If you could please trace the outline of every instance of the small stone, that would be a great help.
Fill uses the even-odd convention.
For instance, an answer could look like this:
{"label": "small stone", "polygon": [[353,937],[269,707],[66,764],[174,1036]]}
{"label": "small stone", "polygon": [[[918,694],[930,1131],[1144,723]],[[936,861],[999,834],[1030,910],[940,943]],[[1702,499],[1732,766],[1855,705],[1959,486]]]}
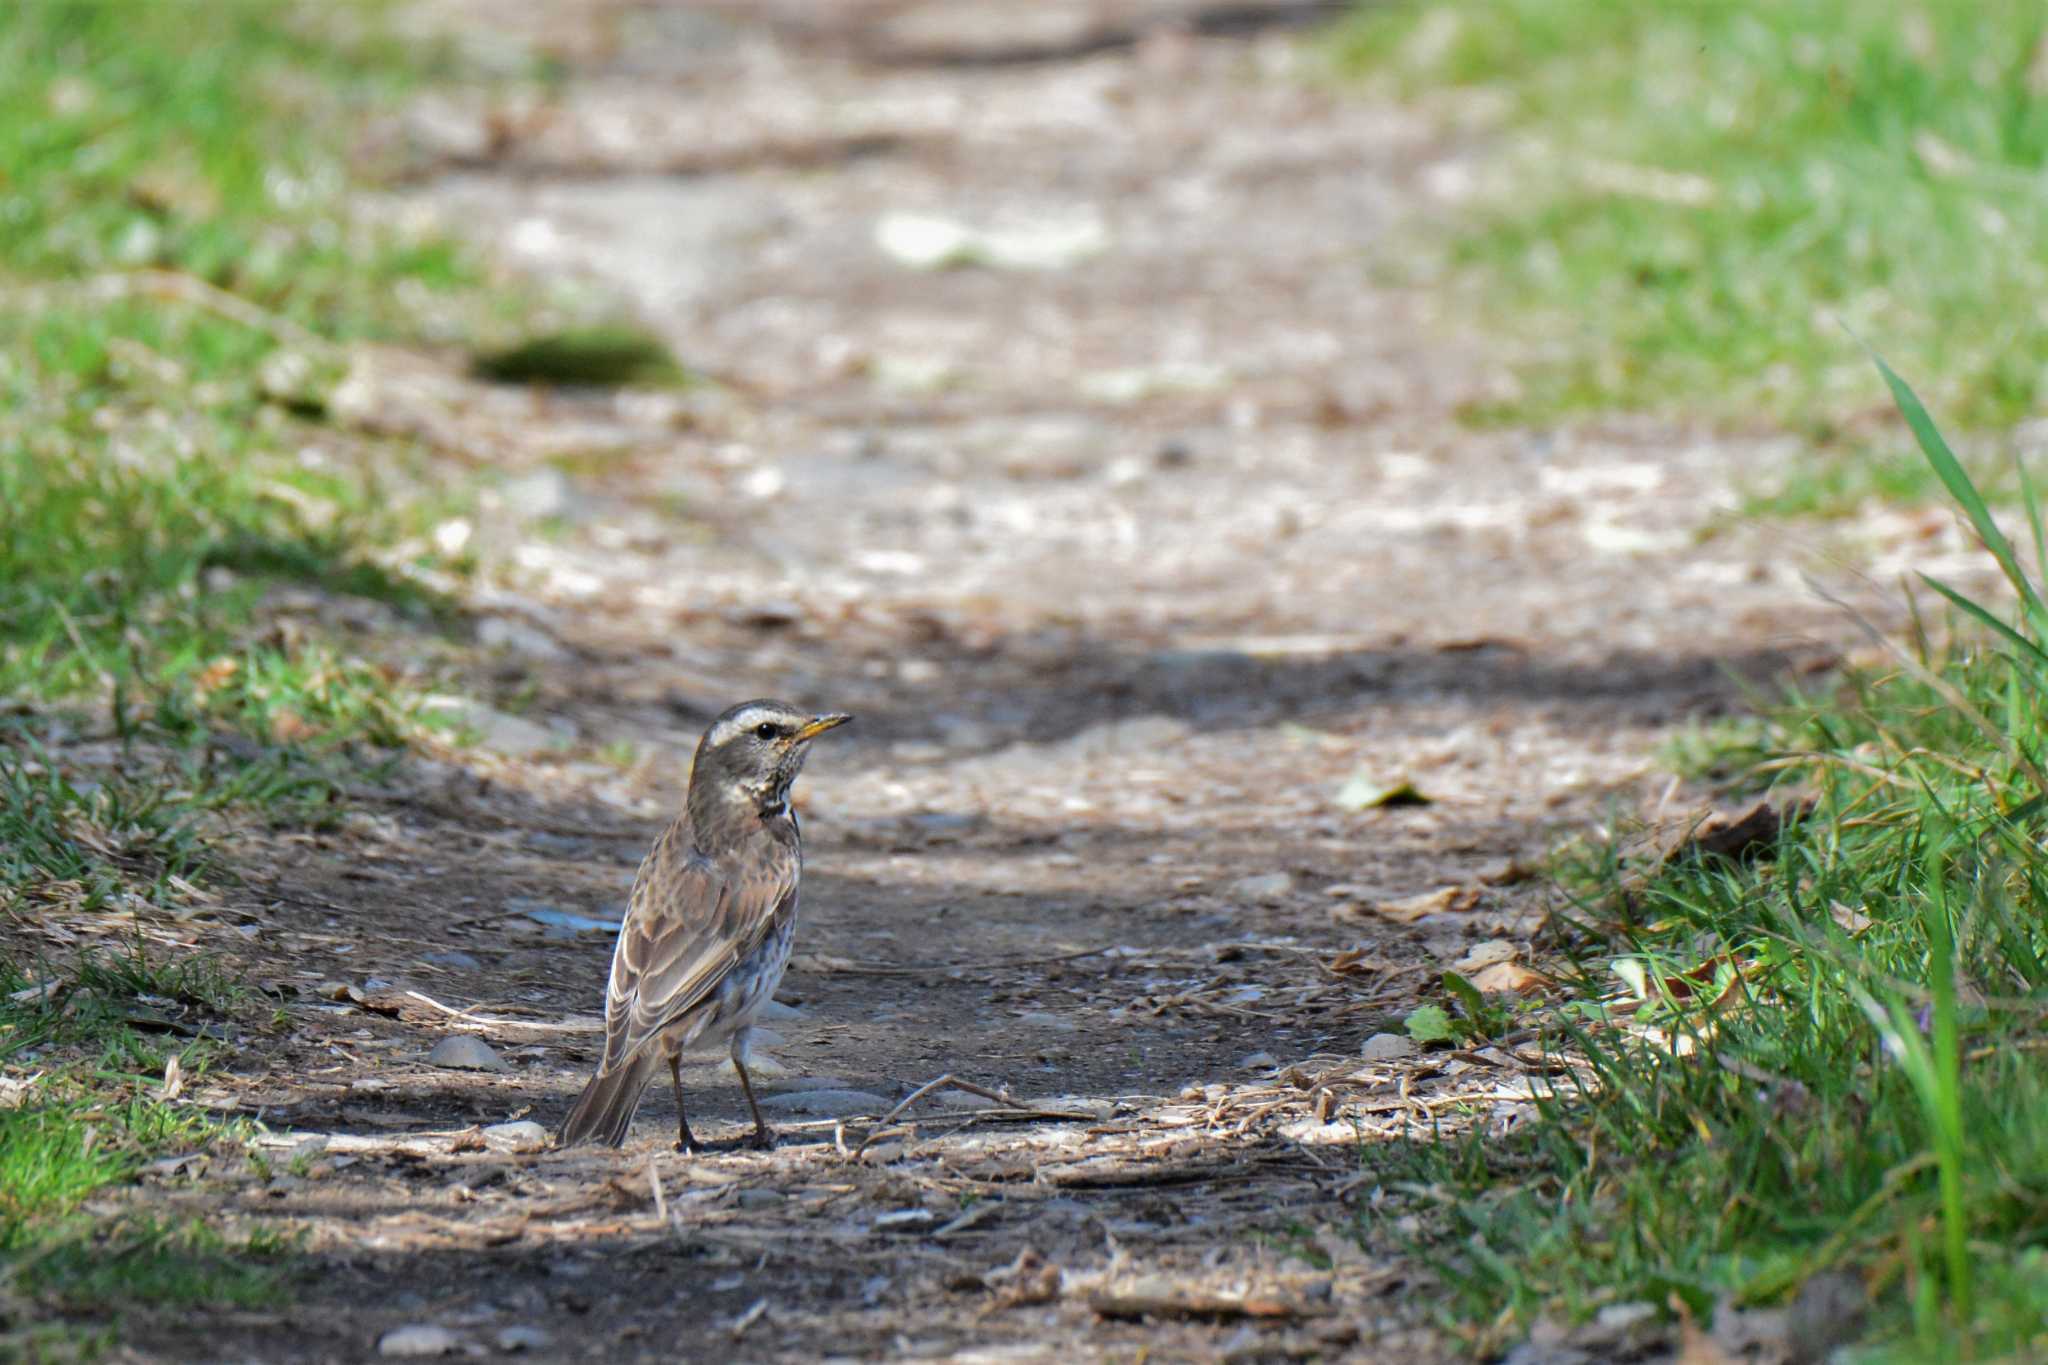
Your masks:
{"label": "small stone", "polygon": [[427,1064],[443,1068],[503,1072],[512,1069],[486,1043],[472,1035],[456,1034],[443,1038],[432,1050],[427,1058]]}
{"label": "small stone", "polygon": [[749,1188],[738,1191],[734,1199],[739,1207],[747,1209],[759,1209],[773,1207],[786,1202],[787,1196],[780,1191],[763,1188]]}
{"label": "small stone", "polygon": [[619,927],[618,920],[586,916],[538,903],[526,902],[524,898],[510,898],[505,907],[544,927],[549,931],[547,937],[573,938],[582,933],[617,934]]}
{"label": "small stone", "polygon": [[881,1115],[888,1111],[890,1103],[881,1096],[857,1090],[825,1089],[793,1092],[763,1097],[760,1102],[761,1108],[783,1114],[833,1118],[860,1115]]}
{"label": "small stone", "polygon": [[486,1144],[493,1150],[515,1153],[530,1153],[546,1149],[549,1143],[549,1134],[541,1124],[530,1120],[484,1126],[481,1134]]}
{"label": "small stone", "polygon": [[965,1091],[943,1090],[927,1097],[940,1108],[960,1112],[970,1112],[995,1108],[996,1102],[984,1096]]}
{"label": "small stone", "polygon": [[1657,1316],[1656,1305],[1645,1302],[1629,1302],[1603,1307],[1596,1315],[1596,1321],[1601,1327],[1611,1330],[1625,1330]]}
{"label": "small stone", "polygon": [[391,1330],[378,1339],[378,1354],[387,1357],[439,1357],[455,1353],[462,1348],[462,1338],[449,1328],[429,1324],[413,1324]]}
{"label": "small stone", "polygon": [[1387,1062],[1406,1058],[1415,1055],[1417,1048],[1413,1041],[1401,1035],[1382,1032],[1367,1038],[1360,1051],[1364,1060],[1374,1062]]}
{"label": "small stone", "polygon": [[445,951],[424,954],[421,960],[427,964],[467,970],[480,970],[482,965],[478,959],[468,953],[460,951]]}
{"label": "small stone", "polygon": [[[955,838],[972,830],[980,823],[981,817],[974,814],[938,811],[915,812],[903,821],[930,843]],[[949,731],[948,742],[958,744],[962,747],[980,747],[976,745],[961,744]]]}
{"label": "small stone", "polygon": [[571,510],[572,496],[569,478],[563,471],[550,467],[543,467],[508,481],[500,490],[506,509],[521,520],[537,520],[565,515]]}
{"label": "small stone", "polygon": [[1274,1068],[1278,1065],[1277,1058],[1269,1052],[1260,1051],[1248,1055],[1241,1059],[1239,1064],[1241,1068],[1249,1070],[1261,1070]]}
{"label": "small stone", "polygon": [[930,270],[971,263],[974,259],[975,238],[972,230],[958,222],[929,215],[889,213],[876,222],[873,232],[874,242],[882,252],[900,264],[913,269]]}
{"label": "small stone", "polygon": [[551,1344],[552,1338],[548,1333],[534,1326],[521,1324],[502,1328],[495,1335],[494,1342],[501,1353],[511,1354],[531,1350],[544,1350]]}
{"label": "small stone", "polygon": [[1231,891],[1237,898],[1252,902],[1268,904],[1280,901],[1292,890],[1293,881],[1289,873],[1275,872],[1242,878],[1232,885]]}

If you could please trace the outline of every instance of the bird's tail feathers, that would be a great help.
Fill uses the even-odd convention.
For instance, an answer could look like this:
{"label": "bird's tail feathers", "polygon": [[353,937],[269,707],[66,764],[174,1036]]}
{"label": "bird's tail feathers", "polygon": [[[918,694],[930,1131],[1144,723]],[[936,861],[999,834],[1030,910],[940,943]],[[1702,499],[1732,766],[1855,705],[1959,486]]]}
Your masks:
{"label": "bird's tail feathers", "polygon": [[566,1147],[590,1140],[616,1148],[622,1145],[643,1096],[659,1067],[659,1049],[647,1048],[612,1071],[598,1073],[586,1085],[559,1132],[558,1145]]}

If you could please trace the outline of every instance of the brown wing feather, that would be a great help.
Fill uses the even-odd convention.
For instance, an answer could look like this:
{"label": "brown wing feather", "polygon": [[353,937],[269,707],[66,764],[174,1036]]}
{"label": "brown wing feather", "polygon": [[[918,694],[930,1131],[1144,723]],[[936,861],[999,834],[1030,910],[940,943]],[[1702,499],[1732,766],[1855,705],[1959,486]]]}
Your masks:
{"label": "brown wing feather", "polygon": [[652,1038],[697,1008],[731,969],[760,946],[797,891],[793,869],[767,867],[751,874],[728,874],[688,850],[686,841],[673,829],[659,840],[639,870],[616,947],[607,991],[605,1056],[600,1071],[611,1071],[631,1057]]}

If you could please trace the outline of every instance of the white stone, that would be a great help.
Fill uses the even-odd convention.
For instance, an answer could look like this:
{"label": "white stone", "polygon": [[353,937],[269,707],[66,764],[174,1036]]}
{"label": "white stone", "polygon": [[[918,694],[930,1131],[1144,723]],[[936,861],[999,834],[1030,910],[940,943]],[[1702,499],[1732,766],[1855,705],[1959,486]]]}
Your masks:
{"label": "white stone", "polygon": [[545,1150],[549,1144],[549,1134],[541,1124],[530,1120],[491,1125],[483,1128],[481,1135],[488,1146],[494,1150],[516,1153],[527,1153]]}
{"label": "white stone", "polygon": [[457,1333],[445,1327],[427,1324],[412,1324],[388,1331],[378,1340],[378,1354],[387,1357],[436,1357],[449,1355],[462,1349],[463,1340]]}
{"label": "white stone", "polygon": [[427,1057],[428,1064],[442,1068],[506,1072],[511,1068],[482,1040],[470,1034],[456,1034],[443,1038],[433,1049]]}

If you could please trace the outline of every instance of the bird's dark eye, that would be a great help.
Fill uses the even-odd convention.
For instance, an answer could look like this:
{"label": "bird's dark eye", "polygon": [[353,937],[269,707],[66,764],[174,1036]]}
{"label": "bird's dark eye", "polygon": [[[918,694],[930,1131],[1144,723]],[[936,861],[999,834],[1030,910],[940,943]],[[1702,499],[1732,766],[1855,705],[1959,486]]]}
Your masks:
{"label": "bird's dark eye", "polygon": [[765,741],[772,740],[778,737],[780,733],[779,727],[773,723],[765,722],[755,728],[754,733],[757,738]]}

